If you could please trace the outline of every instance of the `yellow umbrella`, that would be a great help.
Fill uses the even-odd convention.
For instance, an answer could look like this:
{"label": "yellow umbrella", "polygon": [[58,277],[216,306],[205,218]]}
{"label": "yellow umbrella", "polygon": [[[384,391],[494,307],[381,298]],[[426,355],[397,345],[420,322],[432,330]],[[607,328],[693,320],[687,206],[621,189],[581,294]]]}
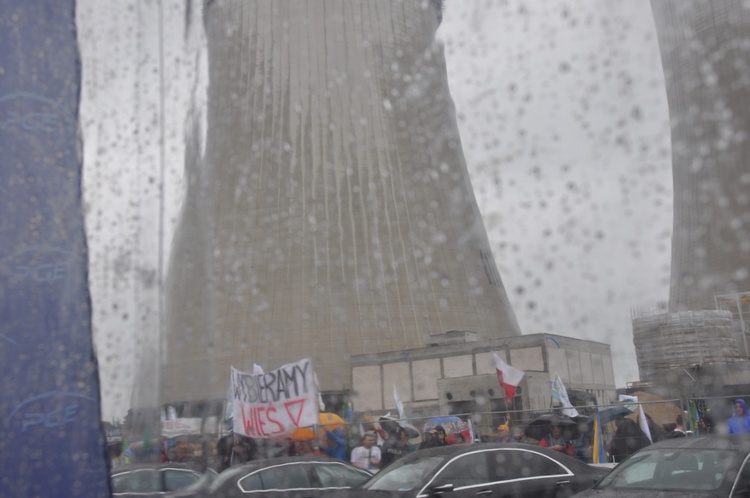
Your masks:
{"label": "yellow umbrella", "polygon": [[298,427],[293,430],[290,436],[293,440],[311,440],[315,438],[315,433],[311,428],[303,427]]}
{"label": "yellow umbrella", "polygon": [[327,412],[320,412],[319,415],[318,436],[321,441],[325,439],[326,431],[333,431],[338,428],[345,432],[346,423],[339,415]]}
{"label": "yellow umbrella", "polygon": [[320,426],[323,431],[328,430],[332,431],[338,428],[344,430],[346,425],[345,421],[337,414],[325,412],[321,412],[319,415]]}

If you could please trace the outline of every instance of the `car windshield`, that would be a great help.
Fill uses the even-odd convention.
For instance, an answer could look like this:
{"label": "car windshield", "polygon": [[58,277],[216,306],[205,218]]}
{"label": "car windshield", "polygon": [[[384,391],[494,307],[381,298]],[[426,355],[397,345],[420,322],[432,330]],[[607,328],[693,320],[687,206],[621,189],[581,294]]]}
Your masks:
{"label": "car windshield", "polygon": [[363,489],[383,491],[407,491],[423,485],[427,477],[433,474],[440,465],[445,461],[445,457],[441,456],[434,456],[425,458],[404,460],[396,462],[393,466],[387,468],[377,474],[371,479],[364,484]]}
{"label": "car windshield", "polygon": [[629,489],[695,491],[715,491],[721,484],[730,466],[734,453],[730,451],[708,450],[694,450],[654,449],[641,452],[619,465],[596,486],[597,489]]}

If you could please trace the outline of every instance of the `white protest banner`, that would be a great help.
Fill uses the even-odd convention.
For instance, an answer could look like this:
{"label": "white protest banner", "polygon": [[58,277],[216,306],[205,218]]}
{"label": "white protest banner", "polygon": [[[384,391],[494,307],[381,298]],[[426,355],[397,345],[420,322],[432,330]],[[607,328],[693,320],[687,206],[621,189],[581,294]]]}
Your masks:
{"label": "white protest banner", "polygon": [[303,359],[298,362],[285,365],[278,369],[261,374],[242,372],[232,367],[233,413],[233,429],[235,433],[251,437],[271,437],[289,433],[298,427],[308,427],[318,423],[318,395],[314,380],[314,374],[310,359]]}
{"label": "white protest banner", "polygon": [[168,438],[171,438],[180,436],[201,434],[202,422],[202,418],[175,418],[162,421],[161,426],[161,435]]}

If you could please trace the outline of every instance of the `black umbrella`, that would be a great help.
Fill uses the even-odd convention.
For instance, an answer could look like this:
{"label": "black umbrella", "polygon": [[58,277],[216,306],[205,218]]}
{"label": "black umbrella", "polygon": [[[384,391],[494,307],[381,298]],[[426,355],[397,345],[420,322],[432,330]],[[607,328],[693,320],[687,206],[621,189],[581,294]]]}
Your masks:
{"label": "black umbrella", "polygon": [[415,438],[421,435],[418,429],[410,424],[401,424],[399,421],[392,417],[382,416],[378,420],[378,422],[383,429],[390,434],[396,434],[400,429],[404,429],[407,433],[409,439]]}
{"label": "black umbrella", "polygon": [[525,429],[524,432],[527,437],[538,440],[542,440],[546,435],[550,433],[551,427],[557,425],[562,429],[562,434],[565,439],[574,440],[578,438],[580,433],[578,423],[568,417],[563,416],[552,413],[548,413],[542,415],[528,424]]}
{"label": "black umbrella", "polygon": [[399,424],[397,420],[391,417],[385,416],[381,416],[378,420],[379,425],[389,434],[395,434],[399,428]]}

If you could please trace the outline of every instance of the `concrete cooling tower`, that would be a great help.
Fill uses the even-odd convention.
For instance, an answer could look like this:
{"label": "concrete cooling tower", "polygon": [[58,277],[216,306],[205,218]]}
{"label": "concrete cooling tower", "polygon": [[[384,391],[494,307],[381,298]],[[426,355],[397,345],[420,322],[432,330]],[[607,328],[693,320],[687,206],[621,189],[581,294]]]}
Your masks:
{"label": "concrete cooling tower", "polygon": [[674,217],[669,311],[715,309],[714,296],[750,290],[750,111],[750,65],[748,61],[750,38],[750,10],[746,2],[727,0],[706,2],[695,0],[660,0],[652,2],[665,76],[672,134],[674,198]]}
{"label": "concrete cooling tower", "polygon": [[[668,313],[634,316],[633,329],[641,379],[655,381],[664,386],[677,386],[684,373],[690,377],[689,389],[694,395],[698,385],[706,392],[716,394],[730,384],[747,384],[750,373],[747,362],[742,361],[747,355],[747,338],[743,329],[734,324],[731,311],[717,310],[717,297],[750,290],[750,139],[750,66],[747,61],[750,41],[750,10],[746,4],[729,0],[706,2],[694,0],[659,0],[651,1],[665,76],[671,127],[674,197],[674,211],[670,297]],[[742,355],[738,343],[744,347]]]}
{"label": "concrete cooling tower", "polygon": [[350,355],[406,350],[428,346],[429,335],[468,330],[480,340],[520,335],[519,327],[496,268],[469,179],[448,87],[443,51],[434,39],[440,16],[440,2],[417,1],[347,0],[283,1],[218,0],[205,3],[204,20],[209,53],[208,124],[204,154],[194,154],[187,167],[188,188],[172,252],[167,293],[167,332],[163,393],[166,402],[225,397],[231,365],[248,372],[254,362],[268,370],[309,356],[324,390],[342,391],[351,387]]}

